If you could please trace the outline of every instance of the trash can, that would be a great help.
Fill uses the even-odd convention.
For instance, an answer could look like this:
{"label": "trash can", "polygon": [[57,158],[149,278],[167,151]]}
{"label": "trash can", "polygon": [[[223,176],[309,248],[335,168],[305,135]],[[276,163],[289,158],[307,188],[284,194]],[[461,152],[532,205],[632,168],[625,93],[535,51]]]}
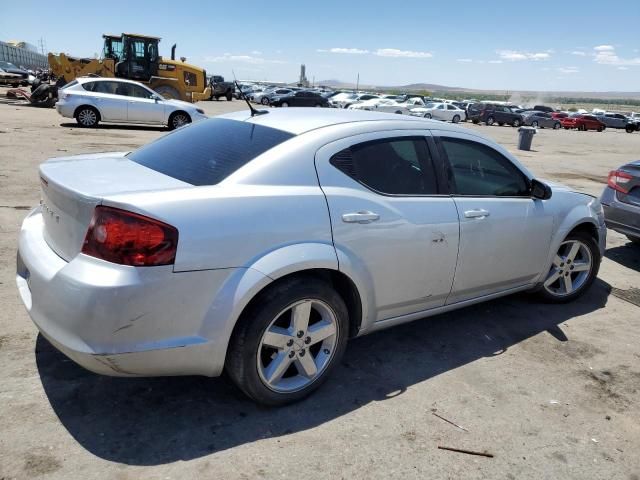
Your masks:
{"label": "trash can", "polygon": [[518,149],[527,151],[531,149],[531,146],[533,137],[536,133],[536,129],[533,127],[521,127],[518,129],[519,135]]}

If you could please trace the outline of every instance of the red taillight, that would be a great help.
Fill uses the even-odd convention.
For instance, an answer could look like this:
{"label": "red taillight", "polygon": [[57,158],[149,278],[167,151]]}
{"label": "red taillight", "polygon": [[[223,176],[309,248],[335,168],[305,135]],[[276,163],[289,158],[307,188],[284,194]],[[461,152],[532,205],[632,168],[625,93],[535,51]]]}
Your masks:
{"label": "red taillight", "polygon": [[618,170],[610,171],[607,182],[610,187],[617,191],[626,194],[630,191],[626,187],[629,182],[633,179],[633,176],[625,172]]}
{"label": "red taillight", "polygon": [[176,228],[154,219],[116,208],[101,206],[97,206],[85,237],[82,253],[118,264],[136,266],[156,266],[174,264],[178,240],[178,232]]}

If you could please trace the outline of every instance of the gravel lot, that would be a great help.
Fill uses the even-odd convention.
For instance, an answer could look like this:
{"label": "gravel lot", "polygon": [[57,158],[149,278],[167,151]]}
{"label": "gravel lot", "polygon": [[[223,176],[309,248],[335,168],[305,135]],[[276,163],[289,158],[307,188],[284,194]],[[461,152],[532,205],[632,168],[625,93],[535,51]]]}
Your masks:
{"label": "gravel lot", "polygon": [[[73,364],[38,336],[18,297],[14,282],[17,235],[23,216],[39,201],[38,163],[53,156],[134,148],[166,133],[159,128],[108,126],[85,131],[55,112],[0,101],[0,478],[115,479],[192,478],[365,478],[640,479],[640,308],[614,295],[640,285],[640,248],[629,245],[623,236],[610,232],[607,252],[596,284],[582,300],[566,306],[541,305],[527,295],[512,296],[350,341],[342,367],[320,391],[304,402],[277,410],[258,407],[246,400],[226,379],[197,378],[118,379],[94,375]],[[539,130],[531,152],[516,152],[517,131],[509,127],[468,126],[503,143],[540,177],[559,181],[593,194],[600,194],[609,170],[640,155],[640,133],[627,134],[622,131],[586,132]],[[242,102],[201,102],[210,115],[245,108]],[[493,459],[437,449],[440,445],[492,453]],[[434,412],[461,426],[465,431],[435,416]]]}

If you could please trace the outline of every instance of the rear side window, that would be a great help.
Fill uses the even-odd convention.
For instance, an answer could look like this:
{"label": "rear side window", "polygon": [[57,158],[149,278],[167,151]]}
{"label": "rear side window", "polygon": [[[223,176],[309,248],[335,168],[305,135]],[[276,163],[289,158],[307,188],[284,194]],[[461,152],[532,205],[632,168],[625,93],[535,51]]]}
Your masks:
{"label": "rear side window", "polygon": [[379,140],[358,144],[339,152],[332,156],[330,163],[347,175],[370,189],[379,193],[397,195],[424,195],[437,193],[437,185],[426,141],[422,138],[403,137],[399,138]]}
{"label": "rear side window", "polygon": [[226,119],[213,118],[181,128],[150,143],[127,155],[130,160],[154,170],[187,183],[198,186],[207,185],[215,185],[261,154],[293,137],[291,133],[250,123]]}
{"label": "rear side window", "polygon": [[458,195],[479,196],[530,196],[529,182],[522,172],[505,157],[494,149],[477,142],[453,138],[441,137],[441,141],[450,165],[455,183],[455,190]]}

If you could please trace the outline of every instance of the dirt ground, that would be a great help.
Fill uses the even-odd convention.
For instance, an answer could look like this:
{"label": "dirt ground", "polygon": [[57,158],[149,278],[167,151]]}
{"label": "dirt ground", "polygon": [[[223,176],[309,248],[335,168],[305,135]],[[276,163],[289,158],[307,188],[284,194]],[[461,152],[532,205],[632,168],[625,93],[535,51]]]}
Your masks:
{"label": "dirt ground", "polygon": [[[640,307],[613,295],[640,285],[640,248],[631,246],[623,236],[611,232],[599,279],[583,300],[564,306],[543,305],[526,295],[513,296],[395,328],[351,341],[342,365],[320,391],[304,402],[282,409],[265,409],[249,402],[224,378],[117,379],[95,375],[75,365],[39,337],[17,294],[14,278],[17,236],[22,217],[39,201],[38,163],[53,156],[134,148],[166,133],[160,128],[111,126],[82,130],[55,112],[4,101],[0,103],[0,478],[114,479],[243,478],[343,478],[640,479]],[[506,146],[540,177],[556,180],[593,194],[600,194],[609,170],[640,156],[640,134],[540,130],[534,139],[532,152],[516,152],[517,131],[509,127],[471,126]],[[242,102],[201,102],[210,115],[245,108]],[[438,445],[492,453],[492,458],[440,450]],[[432,413],[440,414],[466,430],[448,423]]]}

